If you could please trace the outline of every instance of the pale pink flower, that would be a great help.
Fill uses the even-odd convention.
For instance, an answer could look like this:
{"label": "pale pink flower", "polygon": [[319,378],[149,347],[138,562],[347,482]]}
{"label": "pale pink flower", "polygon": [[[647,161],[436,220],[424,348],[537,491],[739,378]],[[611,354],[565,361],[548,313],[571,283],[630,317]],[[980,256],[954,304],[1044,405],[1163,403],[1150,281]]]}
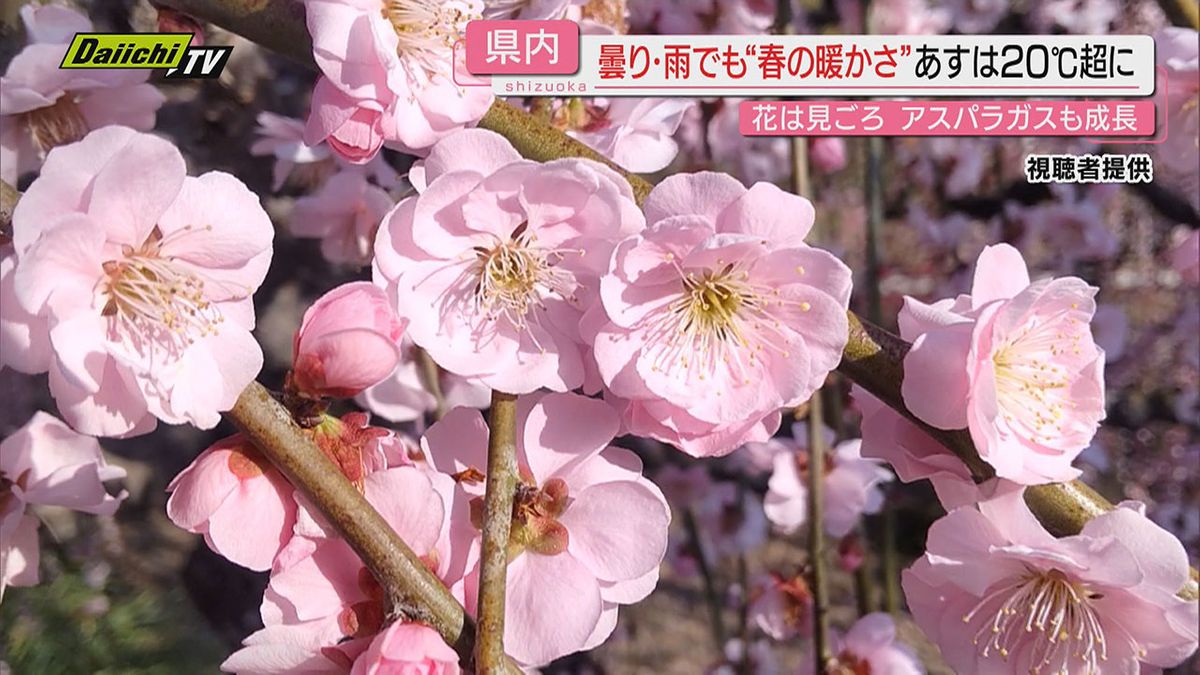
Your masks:
{"label": "pale pink flower", "polygon": [[355,661],[350,675],[383,675],[393,673],[403,673],[407,675],[457,675],[461,672],[458,655],[434,629],[419,624],[400,622],[394,622],[371,641],[370,646]]}
{"label": "pale pink flower", "polygon": [[713,116],[704,133],[714,166],[730,173],[743,182],[749,184],[759,182],[778,183],[789,176],[790,156],[790,142],[787,138],[762,136],[745,136],[740,133],[738,125],[738,104],[741,99],[726,98],[722,100],[721,106]]}
{"label": "pale pink flower", "polygon": [[171,494],[167,504],[167,514],[176,525],[190,532],[201,534],[210,548],[232,562],[257,571],[270,569],[276,556],[289,540],[296,520],[296,506],[291,485],[245,436],[238,434],[219,441],[200,454],[195,461],[174,478],[167,489]]}
{"label": "pale pink flower", "polygon": [[[623,241],[614,253],[609,273],[601,280],[601,298],[609,320],[594,337],[595,358],[605,384],[614,395],[645,408],[625,416],[629,432],[679,443],[681,449],[692,454],[723,455],[745,442],[766,440],[756,429],[777,424],[778,409],[803,403],[840,361],[847,334],[846,312],[852,283],[848,268],[828,252],[808,246],[803,240],[814,220],[810,202],[762,182],[748,190],[727,174],[701,173],[675,175],[657,185],[645,202],[648,229]],[[695,445],[695,437],[720,432],[720,445]],[[669,438],[654,423],[667,425],[694,438]]]}
{"label": "pale pink flower", "polygon": [[[662,493],[641,474],[641,461],[630,451],[608,446],[619,429],[616,414],[602,401],[567,393],[521,398],[518,405],[517,456],[521,479],[515,500],[508,569],[505,644],[509,654],[523,664],[539,665],[578,650],[591,648],[603,642],[615,628],[618,605],[635,602],[648,595],[657,582],[659,566],[666,551],[670,512]],[[465,495],[479,500],[486,475],[487,427],[479,411],[458,408],[430,428],[423,439],[427,457],[439,471],[453,474]],[[468,579],[466,597],[473,602],[472,579]]]}
{"label": "pale pink flower", "polygon": [[19,176],[38,167],[52,148],[81,140],[90,130],[117,123],[146,131],[154,127],[156,114],[166,98],[153,86],[146,83],[151,71],[142,69],[59,69],[75,32],[93,32],[93,27],[86,16],[66,6],[31,4],[23,5],[20,12],[30,43],[13,58],[0,82],[0,178],[15,185]]}
{"label": "pale pink flower", "polygon": [[44,372],[50,368],[51,356],[47,319],[27,312],[19,303],[15,294],[13,279],[17,261],[12,245],[0,245],[0,305],[4,306],[0,317],[0,367],[8,367],[22,373],[33,374]]}
{"label": "pale pink flower", "polygon": [[[246,638],[243,649],[231,656],[222,666],[224,670],[241,673],[286,673],[306,662],[319,672],[349,672],[352,661],[368,650],[377,635],[387,643],[397,635],[384,631],[388,599],[382,587],[344,540],[321,536],[322,528],[301,514],[296,534],[278,556],[261,608],[265,628]],[[363,484],[364,495],[407,545],[441,576],[453,569],[449,549],[441,546],[449,526],[446,502],[428,474],[411,466],[381,470],[367,476]],[[424,658],[398,644],[395,653],[382,643],[362,667],[378,666],[378,659],[403,653],[418,662]],[[427,655],[439,659],[444,652],[437,650]]]}
{"label": "pale pink flower", "polygon": [[[863,458],[860,454],[861,441],[856,439],[839,443],[825,454],[824,500],[824,529],[833,537],[844,537],[855,527],[862,515],[877,513],[883,504],[883,494],[878,485],[891,481],[891,473],[877,461]],[[808,519],[808,480],[809,454],[805,428],[793,432],[795,439],[791,450],[776,455],[764,502],[764,512],[773,525],[786,534],[795,533]]]}
{"label": "pale pink flower", "polygon": [[928,478],[945,509],[971,504],[999,493],[1017,488],[1015,484],[998,478],[976,485],[967,466],[949,450],[910,421],[876,398],[855,385],[852,389],[852,395],[863,416],[861,424],[862,444],[860,449],[862,456],[883,460],[891,466],[900,480],[906,483]]}
{"label": "pale pink flower", "polygon": [[773,572],[759,576],[753,581],[749,604],[747,610],[750,621],[771,638],[778,641],[788,641],[800,636],[808,636],[812,631],[811,615],[813,598],[808,583],[801,574],[788,578]]}
{"label": "pale pink flower", "polygon": [[371,262],[373,245],[380,222],[393,205],[393,201],[386,191],[369,183],[361,171],[342,171],[331,177],[316,193],[296,200],[288,222],[289,231],[296,237],[320,239],[322,255],[330,262],[359,266],[365,266]]}
{"label": "pale pink flower", "polygon": [[[925,668],[913,650],[898,641],[895,623],[890,615],[883,613],[872,613],[859,618],[845,635],[835,630],[831,631],[831,642],[830,647],[834,661],[825,672],[838,673],[879,673],[889,675],[925,675]],[[801,673],[813,673],[813,660],[811,656],[802,660]]]}
{"label": "pale pink flower", "polygon": [[459,86],[453,79],[480,85],[466,71],[461,52],[456,65],[451,47],[464,35],[466,21],[482,17],[483,3],[478,0],[358,0],[305,0],[305,10],[315,59],[324,76],[317,84],[305,139],[311,146],[326,137],[335,151],[351,161],[364,162],[372,158],[385,141],[407,152],[421,152],[452,132],[475,124],[490,107],[493,97],[489,86]]}
{"label": "pale pink flower", "polygon": [[348,398],[383,380],[394,370],[400,359],[400,341],[405,325],[396,315],[384,291],[369,282],[351,282],[335,288],[322,296],[305,312],[301,326],[294,337],[291,383],[301,395],[314,398],[325,397]]}
{"label": "pale pink flower", "polygon": [[723,661],[705,670],[706,675],[779,675],[784,672],[770,642],[764,639],[755,640],[748,645],[741,638],[730,638],[722,648]]}
{"label": "pale pink flower", "polygon": [[319,185],[335,170],[337,165],[328,146],[320,145],[310,146],[303,141],[305,125],[303,121],[264,111],[255,119],[258,125],[255,129],[256,139],[250,146],[250,154],[257,156],[274,156],[272,189],[278,192],[293,175],[296,182],[309,186]]}
{"label": "pale pink flower", "polygon": [[1175,246],[1171,249],[1170,256],[1171,265],[1187,284],[1194,287],[1200,286],[1200,230],[1192,230],[1182,237]]}
{"label": "pale pink flower", "polygon": [[[406,336],[401,342],[400,362],[392,373],[382,381],[368,388],[356,397],[356,402],[373,413],[393,422],[409,422],[423,418],[426,414],[435,412],[438,403],[425,382],[425,369],[419,360],[418,349]],[[462,406],[479,409],[486,408],[490,403],[491,390],[485,385],[438,368],[437,372],[438,382],[447,410]]]}
{"label": "pale pink flower", "polygon": [[1026,208],[1007,208],[1009,218],[1014,218],[1023,224],[1024,230],[1021,242],[1022,248],[1038,248],[1047,259],[1057,261],[1060,269],[1068,269],[1078,261],[1092,261],[1110,259],[1118,252],[1120,242],[1104,223],[1103,202],[1093,198],[1081,198],[1073,201],[1063,202],[1052,202]]}
{"label": "pale pink flower", "polygon": [[817,170],[827,173],[834,173],[846,167],[847,163],[847,152],[845,140],[839,137],[826,137],[821,136],[809,138],[809,159]]}
{"label": "pale pink flower", "polygon": [[53,360],[50,366],[50,388],[66,420],[78,430],[96,435],[132,435],[152,429],[157,418],[170,423],[188,423],[211,429],[262,367],[262,351],[249,332],[255,324],[251,295],[261,282],[271,260],[273,228],[257,197],[232,175],[213,171],[197,178],[187,176],[181,153],[167,141],[123,127],[107,127],[89,134],[83,141],[55,149],[15,209],[13,225],[17,262],[13,280],[15,295],[25,311],[48,319]]}
{"label": "pale pink flower", "polygon": [[1095,344],[1088,327],[1095,310],[1095,288],[1074,277],[1048,279],[1031,284],[1020,252],[1008,245],[986,247],[977,264],[971,294],[929,305],[907,297],[899,319],[902,337],[914,344],[904,359],[903,403],[914,415],[938,429],[968,428],[980,456],[995,468],[997,476],[1023,484],[1070,480],[1079,474],[1069,463],[1088,445],[1104,415],[1103,353]]}
{"label": "pale pink flower", "polygon": [[1195,205],[1199,170],[1196,161],[1200,146],[1200,39],[1196,30],[1170,26],[1162,29],[1155,34],[1156,52],[1156,64],[1165,68],[1167,82],[1158,82],[1158,86],[1164,87],[1169,93],[1165,107],[1158,110],[1160,125],[1165,124],[1169,132],[1164,143],[1153,147],[1157,164],[1170,173],[1179,175],[1191,193],[1191,202]]}
{"label": "pale pink flower", "polygon": [[0,600],[7,585],[28,586],[38,583],[39,548],[37,535],[38,519],[27,512],[27,506],[57,506],[98,515],[112,515],[127,494],[123,491],[114,497],[104,490],[103,482],[125,477],[124,469],[107,466],[98,442],[93,438],[76,433],[52,415],[38,411],[26,424],[0,443]]}
{"label": "pale pink flower", "polygon": [[648,173],[666,168],[675,158],[679,149],[673,137],[685,114],[696,103],[689,99],[670,98],[664,99],[618,97],[609,99],[570,99],[554,112],[554,124],[572,136],[588,145],[629,171]]}
{"label": "pale pink flower", "polygon": [[903,588],[915,620],[940,649],[950,666],[958,672],[1132,673],[1177,665],[1194,652],[1197,646],[1198,604],[1175,596],[1188,580],[1188,559],[1183,547],[1174,537],[1144,516],[1140,502],[1124,502],[1112,511],[1092,518],[1078,535],[1057,539],[1047,532],[1029,510],[1019,492],[1006,497],[955,510],[934,524],[927,533],[927,554],[903,573]]}
{"label": "pale pink flower", "polygon": [[724,456],[744,443],[768,441],[778,429],[781,422],[780,411],[773,411],[761,417],[724,424],[714,424],[691,415],[684,409],[666,400],[624,400],[607,392],[604,399],[621,412],[623,428],[630,433],[654,439],[671,445],[694,457]]}
{"label": "pale pink flower", "polygon": [[766,543],[769,533],[769,525],[765,516],[761,499],[755,494],[730,481],[722,481],[714,483],[693,508],[701,540],[698,544],[706,554],[717,560],[727,557],[733,557],[755,550]]}
{"label": "pale pink flower", "polygon": [[157,24],[158,32],[165,33],[192,33],[192,37],[189,47],[199,47],[204,45],[205,41],[204,29],[199,20],[188,14],[163,5],[153,4],[157,17]]}
{"label": "pale pink flower", "polygon": [[486,130],[465,130],[435,145],[415,181],[424,191],[399,203],[386,218],[376,242],[376,278],[398,302],[399,315],[409,321],[408,336],[446,370],[509,393],[528,393],[544,386],[561,392],[582,386],[584,378],[584,348],[578,329],[583,310],[594,302],[599,282],[616,242],[640,230],[644,222],[627,182],[609,168],[589,160],[565,159],[543,164],[522,160],[506,139]]}

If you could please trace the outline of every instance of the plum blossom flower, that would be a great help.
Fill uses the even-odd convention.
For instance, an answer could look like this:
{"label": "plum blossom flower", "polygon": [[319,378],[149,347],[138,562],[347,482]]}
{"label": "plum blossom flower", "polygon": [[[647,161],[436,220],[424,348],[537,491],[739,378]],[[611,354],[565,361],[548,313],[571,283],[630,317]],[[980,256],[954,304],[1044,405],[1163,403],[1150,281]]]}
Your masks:
{"label": "plum blossom flower", "polygon": [[[591,648],[603,642],[616,626],[618,605],[639,601],[654,588],[667,544],[670,510],[659,489],[641,475],[640,459],[629,451],[608,446],[619,428],[617,416],[604,402],[569,393],[524,397],[518,401],[517,452],[520,480],[515,499],[510,539],[504,643],[509,654],[523,664],[538,665],[578,650]],[[488,430],[479,411],[458,408],[430,428],[423,439],[427,457],[438,470],[455,476],[459,488],[479,506],[485,477]]]}
{"label": "plum blossom flower", "polygon": [[[608,321],[594,336],[595,359],[601,376],[612,394],[640,406],[626,412],[627,430],[677,444],[680,449],[694,455],[725,455],[746,441],[765,441],[761,429],[778,424],[778,410],[805,401],[838,363],[845,343],[851,279],[848,268],[828,252],[808,246],[803,240],[814,220],[810,202],[762,182],[748,190],[727,174],[701,173],[674,175],[656,186],[645,202],[648,229],[623,241],[613,254],[609,273],[601,280],[601,296]],[[696,440],[717,433],[721,442],[707,445]]]}
{"label": "plum blossom flower", "polygon": [[349,398],[384,379],[394,370],[400,359],[400,340],[404,327],[403,322],[396,316],[384,291],[369,282],[352,282],[333,289],[322,296],[305,312],[302,323],[293,340],[293,362],[290,383],[299,394],[310,398],[329,397]]}
{"label": "plum blossom flower", "polygon": [[761,500],[758,496],[730,481],[720,481],[714,483],[694,507],[700,541],[693,543],[697,554],[710,556],[715,560],[735,556],[752,551],[766,543],[769,533],[769,525],[765,516]]}
{"label": "plum blossom flower", "polygon": [[1164,143],[1155,147],[1155,159],[1167,171],[1180,177],[1187,188],[1185,194],[1190,193],[1193,205],[1197,204],[1195,194],[1200,183],[1200,172],[1195,161],[1197,153],[1200,149],[1200,48],[1197,44],[1199,38],[1196,30],[1177,27],[1166,27],[1155,33],[1156,63],[1166,69],[1167,82],[1161,83],[1169,93],[1164,109],[1158,109],[1158,119],[1163,120],[1169,132]]}
{"label": "plum blossom flower", "polygon": [[[824,529],[833,537],[845,537],[857,524],[862,515],[878,512],[883,503],[883,494],[878,486],[891,480],[891,473],[877,461],[860,456],[861,440],[855,439],[837,444],[825,457],[824,498]],[[806,439],[807,425],[796,424],[793,428],[794,439],[792,447],[775,455],[774,466],[764,501],[764,509],[767,517],[775,527],[785,533],[793,533],[808,520],[808,476],[809,456]]]}
{"label": "plum blossom flower", "polygon": [[[239,673],[287,673],[303,665],[316,672],[378,672],[384,661],[401,661],[414,664],[443,663],[447,660],[445,646],[437,634],[423,625],[401,621],[385,627],[387,598],[381,586],[344,540],[322,536],[320,530],[298,521],[297,532],[277,559],[261,608],[265,628],[246,638],[243,648],[221,664],[223,670]],[[374,472],[364,480],[363,494],[409,547],[450,585],[456,562],[449,554],[447,506],[431,475],[414,467],[400,467]],[[434,669],[422,672],[459,672]]]}
{"label": "plum blossom flower", "polygon": [[1095,288],[1074,277],[1048,279],[1031,284],[1020,252],[1008,245],[988,246],[978,259],[971,294],[927,305],[907,296],[899,320],[902,337],[914,344],[905,358],[902,391],[905,405],[920,419],[939,429],[968,428],[981,458],[993,466],[998,476],[1026,485],[1074,479],[1079,473],[1069,464],[1089,444],[1104,416],[1103,354],[1094,341],[1088,326],[1095,311]]}
{"label": "plum blossom flower", "polygon": [[292,486],[249,440],[239,434],[217,441],[170,482],[167,514],[176,525],[190,532],[202,534],[209,547],[230,561],[253,570],[269,570],[277,554],[291,538],[297,511]]}
{"label": "plum blossom flower", "polygon": [[373,243],[381,220],[394,204],[386,191],[368,182],[365,175],[358,171],[342,171],[333,176],[314,194],[296,199],[288,224],[289,229],[295,237],[321,239],[321,253],[329,262],[360,266],[371,263]]}
{"label": "plum blossom flower", "polygon": [[1175,596],[1188,580],[1188,559],[1183,547],[1174,537],[1144,516],[1141,503],[1127,502],[1090,520],[1078,535],[1056,539],[1045,530],[1026,506],[1019,492],[1006,497],[955,510],[929,528],[926,555],[903,573],[902,585],[915,620],[940,649],[950,666],[958,672],[1044,672],[1067,673],[1138,672],[1141,667],[1154,669],[1177,665],[1195,651],[1197,645],[1198,605]]}
{"label": "plum blossom flower", "polygon": [[[304,0],[315,60],[323,75],[316,86],[305,138],[309,146],[327,138],[335,151],[352,162],[361,163],[372,159],[386,141],[407,152],[423,152],[438,140],[466,126],[472,126],[485,114],[493,99],[490,87],[457,85],[452,45],[462,37],[467,21],[482,17],[483,3],[479,0],[384,0],[361,2],[346,0]],[[456,70],[459,80],[471,80],[460,63]]]}
{"label": "plum blossom flower", "polygon": [[0,600],[7,586],[30,586],[39,582],[38,518],[26,512],[28,506],[58,506],[98,515],[112,515],[127,495],[124,491],[113,497],[104,490],[103,482],[125,477],[124,469],[107,466],[98,442],[93,438],[76,433],[52,415],[38,411],[26,424],[0,443]]}
{"label": "plum blossom flower", "polygon": [[655,172],[666,168],[674,159],[680,149],[672,136],[679,127],[684,115],[696,103],[692,100],[673,98],[663,99],[618,97],[610,99],[569,99],[554,112],[553,121],[555,125],[628,170],[643,173]]}
{"label": "plum blossom flower", "polygon": [[82,141],[50,151],[40,176],[26,191],[12,216],[17,263],[13,278],[14,295],[26,312],[47,319],[51,346],[50,389],[67,421],[76,429],[95,435],[132,435],[150,430],[157,419],[212,428],[262,366],[262,351],[250,334],[255,322],[251,295],[261,282],[271,259],[272,226],[255,195],[233,176],[213,171],[198,177],[187,177],[181,153],[166,140],[114,125],[91,133]]}
{"label": "plum blossom flower", "polygon": [[1060,269],[1068,269],[1078,261],[1092,261],[1109,259],[1117,254],[1120,242],[1104,223],[1103,202],[1096,198],[1062,202],[1053,202],[1022,209],[1018,208],[1006,209],[1008,216],[1024,224],[1024,231],[1021,241],[1022,248],[1030,249],[1039,248],[1046,259],[1058,261]]}
{"label": "plum blossom flower", "polygon": [[4,306],[0,317],[0,367],[8,367],[22,373],[33,374],[47,371],[52,363],[47,320],[25,310],[18,302],[15,293],[13,279],[17,261],[12,245],[0,244],[0,305]]}
{"label": "plum blossom flower", "polygon": [[812,629],[811,617],[813,597],[809,585],[802,574],[789,577],[773,572],[759,577],[753,582],[748,611],[750,620],[767,635],[776,641],[785,641],[810,634]]}
{"label": "plum blossom flower", "polygon": [[641,230],[644,221],[627,183],[608,167],[588,160],[567,159],[541,164],[523,160],[502,136],[483,130],[465,130],[438,143],[424,163],[415,184],[425,186],[421,195],[401,201],[385,219],[376,242],[376,282],[385,285],[398,304],[399,316],[409,321],[408,336],[446,370],[509,393],[526,393],[544,387],[563,392],[583,385],[585,371],[579,325],[583,310],[591,304],[615,242]]}
{"label": "plum blossom flower", "polygon": [[396,622],[388,626],[373,640],[365,651],[355,661],[350,675],[383,675],[389,673],[400,672],[424,675],[458,675],[461,671],[458,654],[448,646],[439,634],[431,628],[414,623]]}
{"label": "plum blossom flower", "polygon": [[[873,613],[861,617],[844,636],[835,630],[831,632],[831,651],[834,655],[826,673],[884,673],[888,675],[924,675],[925,669],[913,650],[897,640],[895,622],[890,615],[883,613]],[[806,665],[801,672],[812,673],[813,659],[808,657],[801,662]]]}
{"label": "plum blossom flower", "polygon": [[847,164],[847,151],[844,138],[832,137],[819,136],[809,140],[809,158],[815,168],[826,173],[834,173],[844,168]]}
{"label": "plum blossom flower", "polygon": [[[437,412],[437,401],[426,382],[427,372],[418,348],[405,337],[401,342],[401,354],[399,363],[391,374],[379,383],[368,388],[355,398],[358,403],[375,414],[393,422],[409,422],[423,418],[425,414]],[[438,384],[447,410],[458,407],[485,408],[489,405],[491,391],[486,385],[445,371],[434,364],[437,371]]]}
{"label": "plum blossom flower", "polygon": [[20,14],[31,43],[13,58],[0,83],[0,178],[15,185],[19,176],[38,167],[52,148],[80,140],[90,131],[111,124],[125,125],[141,130],[154,128],[156,113],[166,99],[153,85],[145,83],[151,71],[122,69],[98,70],[59,69],[74,33],[94,31],[86,15],[62,5],[40,5],[31,3],[21,7]]}
{"label": "plum blossom flower", "polygon": [[311,146],[303,141],[305,125],[303,121],[264,111],[257,116],[256,138],[249,150],[252,155],[274,157],[272,190],[279,191],[289,179],[307,187],[314,187],[323,183],[338,167],[327,144]]}

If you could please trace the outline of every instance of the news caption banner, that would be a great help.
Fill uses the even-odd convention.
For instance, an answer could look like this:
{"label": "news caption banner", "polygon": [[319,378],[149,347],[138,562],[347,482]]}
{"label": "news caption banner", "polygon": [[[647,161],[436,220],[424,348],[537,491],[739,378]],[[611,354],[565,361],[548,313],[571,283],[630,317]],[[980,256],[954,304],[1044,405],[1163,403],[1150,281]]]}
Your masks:
{"label": "news caption banner", "polygon": [[[1073,136],[1147,140],[1156,133],[1154,41],[1150,36],[967,36],[581,35],[574,21],[470,21],[466,36],[466,69],[473,75],[490,75],[490,85],[497,96],[647,97],[787,97],[792,100],[739,100],[739,131],[746,136]],[[1148,155],[1028,155],[1025,168],[1029,182],[1150,182],[1154,168]],[[794,100],[799,97],[873,97],[856,100]]]}

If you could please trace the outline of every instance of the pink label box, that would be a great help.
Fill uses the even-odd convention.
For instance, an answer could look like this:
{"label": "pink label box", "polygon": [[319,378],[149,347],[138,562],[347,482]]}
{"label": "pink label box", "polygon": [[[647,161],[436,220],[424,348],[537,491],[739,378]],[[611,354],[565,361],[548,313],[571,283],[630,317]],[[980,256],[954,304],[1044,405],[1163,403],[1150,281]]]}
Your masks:
{"label": "pink label box", "polygon": [[547,75],[576,73],[579,66],[579,25],[570,20],[476,20],[468,23],[466,33],[466,67],[469,72],[476,75]]}

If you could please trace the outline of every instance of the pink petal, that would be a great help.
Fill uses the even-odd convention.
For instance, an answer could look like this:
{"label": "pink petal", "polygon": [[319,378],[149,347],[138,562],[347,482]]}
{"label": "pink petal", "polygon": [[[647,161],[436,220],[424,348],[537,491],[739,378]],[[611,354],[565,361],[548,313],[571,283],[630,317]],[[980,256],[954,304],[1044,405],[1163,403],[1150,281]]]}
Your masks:
{"label": "pink petal", "polygon": [[785,191],[770,183],[760,182],[756,184],[721,211],[716,223],[716,231],[720,233],[741,233],[756,236],[779,247],[800,245],[811,229],[815,219],[815,210],[809,200]]}
{"label": "pink petal", "polygon": [[572,472],[590,460],[610,443],[619,431],[619,420],[615,411],[603,401],[569,393],[544,395],[529,411],[523,426],[522,441],[524,454],[535,479],[541,484],[554,477],[562,478],[571,484]]}
{"label": "pink petal", "polygon": [[577,496],[559,520],[570,532],[569,551],[582,562],[599,578],[609,581],[635,580],[658,566],[665,554],[670,513],[662,499],[642,485],[628,480],[590,486]]}
{"label": "pink petal", "polygon": [[583,648],[599,620],[602,610],[600,592],[595,577],[569,553],[552,556],[525,553],[509,563],[506,596],[505,646],[511,656],[523,664],[540,665]]}
{"label": "pink petal", "polygon": [[647,198],[643,206],[647,223],[651,224],[672,216],[691,214],[702,216],[715,223],[721,211],[747,192],[743,185],[727,174],[711,172],[700,172],[691,174],[675,174],[658,183]]}
{"label": "pink petal", "polygon": [[972,308],[977,309],[993,301],[1012,298],[1030,285],[1030,281],[1024,259],[1016,249],[1006,243],[986,247],[978,258],[971,292]]}
{"label": "pink petal", "polygon": [[972,324],[957,324],[949,327],[933,330],[917,338],[904,360],[904,376],[902,384],[902,394],[905,405],[914,415],[932,426],[943,429],[957,429],[967,426],[967,408],[970,384],[965,366],[971,343]]}

